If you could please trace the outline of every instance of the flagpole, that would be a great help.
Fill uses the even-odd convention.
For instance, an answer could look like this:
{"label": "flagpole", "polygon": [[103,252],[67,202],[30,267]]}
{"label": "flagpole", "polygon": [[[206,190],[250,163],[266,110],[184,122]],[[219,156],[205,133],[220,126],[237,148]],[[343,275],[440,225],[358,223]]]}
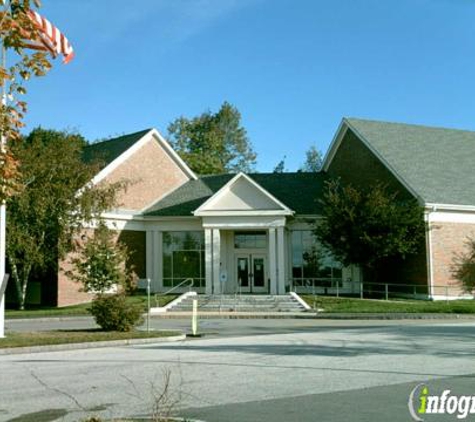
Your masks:
{"label": "flagpole", "polygon": [[[6,203],[4,198],[0,205],[0,291],[4,289],[1,288],[4,281],[6,269]],[[0,338],[5,338],[5,293],[0,298]],[[1,85],[1,101],[4,111],[7,102],[6,93],[6,80],[4,79]],[[1,39],[1,64],[4,70],[6,68],[6,50],[3,37]],[[0,137],[0,149],[2,153],[6,151],[7,139],[3,130]],[[4,1],[4,13],[7,13],[8,1]]]}

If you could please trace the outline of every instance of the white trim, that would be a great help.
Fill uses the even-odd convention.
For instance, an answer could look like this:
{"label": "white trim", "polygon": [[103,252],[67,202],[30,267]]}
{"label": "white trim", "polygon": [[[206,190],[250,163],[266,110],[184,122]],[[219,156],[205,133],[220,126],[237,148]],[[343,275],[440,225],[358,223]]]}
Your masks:
{"label": "white trim", "polygon": [[202,228],[214,228],[230,230],[245,229],[257,229],[273,227],[285,226],[286,222],[285,216],[256,216],[252,219],[245,216],[229,217],[214,216],[212,217],[204,217],[202,220]]}
{"label": "white trim", "polygon": [[433,211],[431,212],[427,212],[428,218],[428,222],[439,223],[449,223],[470,224],[475,224],[475,213],[460,212],[440,211]]}
{"label": "white trim", "polygon": [[285,294],[285,259],[284,230],[284,226],[279,226],[276,231],[277,239],[277,294],[282,295],[280,294]]}
{"label": "white trim", "polygon": [[150,309],[150,313],[151,315],[164,313],[178,304],[189,297],[196,296],[197,296],[197,292],[191,291],[184,293],[166,305],[162,307],[151,307]]}
{"label": "white trim", "polygon": [[205,286],[206,294],[213,294],[213,244],[212,229],[205,228],[204,232],[205,238]]}
{"label": "white trim", "polygon": [[475,212],[475,205],[465,205],[447,204],[429,203],[425,203],[426,207],[431,209],[435,211],[440,210],[444,211],[448,211]]}
{"label": "white trim", "polygon": [[[261,215],[265,214],[270,215],[293,215],[294,211],[289,208],[256,182],[250,177],[242,172],[240,172],[235,176],[212,196],[207,200],[192,213],[196,216],[216,215],[218,213],[221,215],[253,215],[252,213],[256,213],[255,215]],[[211,205],[230,190],[231,186],[235,184],[240,178],[244,178],[248,182],[255,187],[277,205],[281,208],[281,210],[269,211],[245,211],[241,210],[231,211],[215,211],[207,209],[209,205]]]}
{"label": "white trim", "polygon": [[278,282],[277,275],[277,261],[276,238],[276,229],[272,227],[268,229],[268,252],[269,258],[270,290],[270,294],[273,295],[277,294],[277,286]]}
{"label": "white trim", "polygon": [[129,148],[107,165],[97,174],[93,178],[91,182],[95,185],[99,183],[112,173],[116,169],[126,161],[141,148],[150,141],[154,139],[158,142],[169,156],[188,178],[197,180],[197,176],[193,172],[171,147],[159,132],[155,129],[151,129]]}
{"label": "white trim", "polygon": [[430,211],[425,213],[424,218],[425,216],[425,221],[427,225],[426,238],[426,252],[427,266],[429,286],[429,297],[434,291],[434,279],[433,256],[432,242],[431,229],[431,222]]}
{"label": "white trim", "polygon": [[474,296],[473,295],[466,294],[458,296],[434,295],[430,296],[430,299],[434,300],[432,301],[449,300],[473,300],[474,298]]}
{"label": "white trim", "polygon": [[291,296],[304,307],[305,310],[312,310],[312,309],[299,295],[295,292],[291,291],[290,293],[290,297]]}
{"label": "white trim", "polygon": [[351,129],[353,132],[360,140],[371,152],[393,175],[421,204],[425,204],[424,200],[389,163],[355,127],[344,117],[337,132],[337,135],[332,142],[329,153],[325,157],[324,166],[324,170],[327,171],[348,129]]}
{"label": "white trim", "polygon": [[324,157],[322,168],[323,171],[327,172],[330,165],[343,139],[346,134],[348,127],[344,118],[340,122],[340,123],[336,132]]}
{"label": "white trim", "polygon": [[235,210],[228,210],[224,211],[220,210],[205,210],[207,211],[202,211],[198,214],[195,214],[195,216],[204,217],[211,217],[215,216],[218,217],[225,216],[223,217],[230,216],[235,217],[244,216],[282,216],[293,215],[293,211],[271,211],[267,210],[261,211],[255,210],[251,211]]}
{"label": "white trim", "polygon": [[221,294],[220,268],[221,260],[221,254],[220,229],[212,229],[212,261],[213,283],[214,287],[213,288],[213,294]]}

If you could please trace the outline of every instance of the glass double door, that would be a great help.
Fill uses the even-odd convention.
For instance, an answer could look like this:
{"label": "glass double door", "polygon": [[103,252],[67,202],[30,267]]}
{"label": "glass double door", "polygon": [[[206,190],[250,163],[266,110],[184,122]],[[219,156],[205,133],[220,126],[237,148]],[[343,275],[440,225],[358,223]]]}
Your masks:
{"label": "glass double door", "polygon": [[262,254],[238,254],[236,257],[236,277],[238,290],[239,290],[243,293],[269,293],[268,284],[266,255]]}

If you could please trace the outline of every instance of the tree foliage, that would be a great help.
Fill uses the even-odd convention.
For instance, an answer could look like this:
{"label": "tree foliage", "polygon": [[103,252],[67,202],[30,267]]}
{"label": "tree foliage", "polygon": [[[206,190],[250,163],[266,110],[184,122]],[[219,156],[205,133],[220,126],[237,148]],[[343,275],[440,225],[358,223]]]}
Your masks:
{"label": "tree foliage", "polygon": [[246,131],[241,125],[241,116],[238,109],[225,101],[217,113],[206,112],[191,119],[183,117],[178,118],[169,125],[168,130],[170,143],[190,167],[194,171],[200,174],[217,174],[229,172],[250,171],[256,163],[256,156]]}
{"label": "tree foliage", "polygon": [[[9,142],[0,149],[0,202],[18,193],[22,188],[19,169],[19,161],[12,151],[12,145],[20,139],[20,129],[24,126],[23,119],[27,109],[27,103],[23,98],[26,93],[25,82],[32,78],[45,75],[51,67],[50,60],[51,56],[49,52],[43,52],[25,48],[25,39],[30,44],[40,43],[40,36],[39,31],[27,14],[33,4],[39,7],[39,0],[12,0],[8,2],[3,1],[4,10],[0,11],[0,29],[2,36],[2,44],[5,49],[9,64],[0,63],[0,86],[5,94],[6,102],[0,104],[0,134]],[[12,12],[7,8],[10,3]]]}
{"label": "tree foliage", "polygon": [[285,164],[286,156],[284,156],[277,164],[274,168],[273,171],[273,173],[282,173],[286,172]]}
{"label": "tree foliage", "polygon": [[313,144],[306,152],[306,158],[304,163],[300,169],[300,171],[307,172],[318,172],[321,170],[323,163],[323,158],[321,153]]}
{"label": "tree foliage", "polygon": [[471,238],[466,241],[466,250],[454,256],[454,262],[452,267],[452,271],[454,278],[461,282],[464,289],[467,293],[473,293],[475,290],[475,239]]}
{"label": "tree foliage", "polygon": [[378,266],[388,260],[403,259],[419,251],[425,236],[425,225],[423,217],[423,209],[417,204],[416,200],[399,200],[397,193],[388,192],[387,188],[381,184],[376,184],[363,191],[351,186],[341,186],[338,181],[329,181],[327,185],[323,200],[323,219],[315,226],[315,233],[322,244],[330,249],[335,257],[345,265],[355,264],[365,268],[376,270]]}
{"label": "tree foliage", "polygon": [[127,247],[116,239],[116,234],[106,226],[104,222],[100,221],[92,236],[88,238],[77,256],[71,259],[73,266],[73,271],[70,271],[66,274],[73,280],[82,284],[84,291],[94,293],[100,295],[115,289],[122,292],[131,290],[134,282],[134,276],[133,269],[126,266],[128,255]]}
{"label": "tree foliage", "polygon": [[33,271],[38,274],[45,273],[50,269],[56,270],[58,260],[75,247],[74,239],[87,223],[98,217],[102,212],[115,206],[117,192],[126,186],[126,181],[113,184],[96,186],[89,183],[99,169],[99,163],[90,166],[82,161],[82,151],[86,143],[82,136],[75,134],[38,128],[14,144],[13,151],[21,162],[21,176],[20,183],[25,187],[18,195],[8,198],[7,253],[13,279],[15,283],[20,307],[24,306],[28,282]]}

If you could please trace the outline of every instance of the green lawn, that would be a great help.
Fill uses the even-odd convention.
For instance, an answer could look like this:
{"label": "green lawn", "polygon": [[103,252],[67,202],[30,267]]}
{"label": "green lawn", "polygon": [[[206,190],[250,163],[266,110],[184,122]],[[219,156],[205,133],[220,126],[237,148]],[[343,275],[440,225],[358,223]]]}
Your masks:
{"label": "green lawn", "polygon": [[[53,308],[41,307],[23,310],[12,310],[6,309],[5,314],[7,319],[22,318],[60,317],[75,316],[85,316],[89,315],[88,310],[90,304],[84,304],[58,308]],[[131,303],[138,303],[142,305],[145,313],[147,309],[147,296],[143,294],[137,294],[128,297],[127,300]],[[159,296],[160,306],[163,306],[178,296],[176,295]],[[151,295],[151,305],[152,307],[156,306],[155,295]]]}
{"label": "green lawn", "polygon": [[449,313],[460,314],[475,313],[475,300],[456,300],[447,302],[441,301],[390,300],[390,301],[368,299],[342,298],[307,295],[300,295],[311,307],[324,309],[324,312],[331,313]]}
{"label": "green lawn", "polygon": [[103,341],[119,340],[148,338],[167,337],[180,334],[179,332],[167,331],[148,332],[135,330],[128,332],[105,332],[98,329],[91,329],[89,330],[61,330],[37,332],[7,332],[5,338],[0,338],[0,348],[27,347],[45,345],[51,345],[75,343]]}

